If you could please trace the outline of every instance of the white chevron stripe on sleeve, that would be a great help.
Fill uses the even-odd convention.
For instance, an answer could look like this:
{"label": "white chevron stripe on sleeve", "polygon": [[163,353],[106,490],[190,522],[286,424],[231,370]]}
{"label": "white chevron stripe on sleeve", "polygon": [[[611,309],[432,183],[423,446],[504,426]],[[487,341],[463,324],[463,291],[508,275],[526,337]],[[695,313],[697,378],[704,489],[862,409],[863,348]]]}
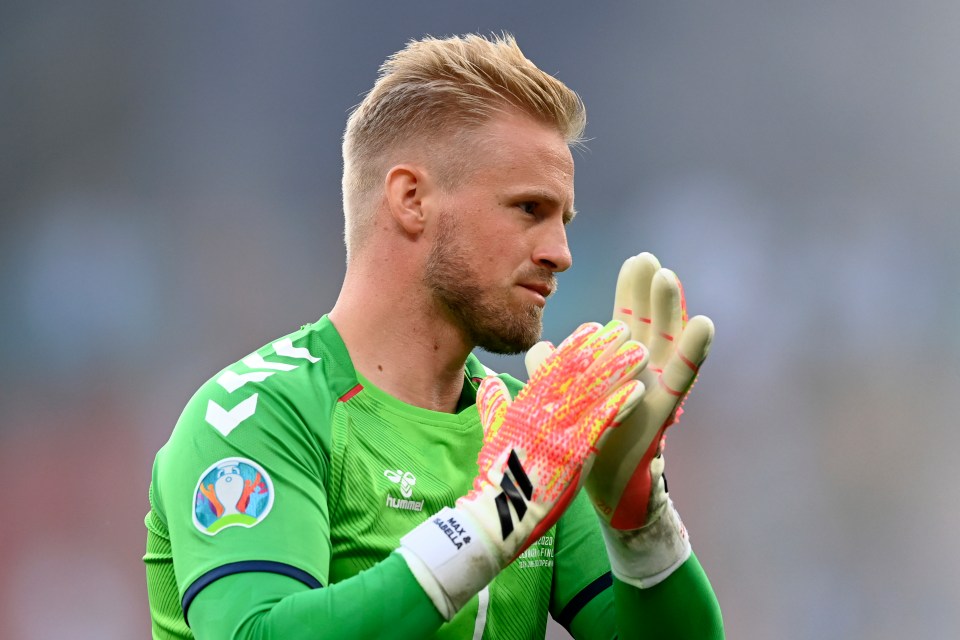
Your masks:
{"label": "white chevron stripe on sleeve", "polygon": [[296,369],[298,365],[284,364],[286,363],[266,362],[263,357],[256,353],[253,353],[243,359],[242,362],[251,369],[268,369],[280,371],[290,371]]}
{"label": "white chevron stripe on sleeve", "polygon": [[219,385],[231,393],[243,386],[249,382],[261,382],[276,373],[272,371],[266,372],[261,371],[242,374],[227,370],[216,380]]}
{"label": "white chevron stripe on sleeve", "polygon": [[279,355],[294,358],[305,359],[313,363],[319,362],[320,358],[313,356],[305,347],[294,347],[290,338],[286,338],[276,342],[272,345],[275,351]]}
{"label": "white chevron stripe on sleeve", "polygon": [[230,410],[226,410],[213,400],[209,400],[205,420],[226,437],[239,425],[255,413],[259,394],[254,394],[242,401]]}

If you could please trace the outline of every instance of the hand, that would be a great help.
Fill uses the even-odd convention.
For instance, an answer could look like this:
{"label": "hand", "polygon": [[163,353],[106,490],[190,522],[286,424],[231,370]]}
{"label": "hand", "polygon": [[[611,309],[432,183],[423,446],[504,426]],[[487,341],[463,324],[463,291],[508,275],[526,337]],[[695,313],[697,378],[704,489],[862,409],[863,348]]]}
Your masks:
{"label": "hand", "polygon": [[[485,378],[478,392],[478,406],[485,429],[485,440],[478,459],[480,471],[470,494],[458,501],[458,506],[470,506],[486,494],[494,494],[501,489],[517,512],[517,532],[513,533],[512,517],[505,509],[499,514],[500,528],[489,532],[511,548],[506,557],[511,561],[553,525],[581,487],[583,477],[592,463],[599,442],[612,424],[629,411],[640,398],[643,386],[632,378],[638,374],[646,360],[646,349],[634,342],[626,342],[629,333],[626,324],[614,321],[602,330],[597,324],[583,325],[553,352],[512,402],[503,381],[496,377]],[[513,486],[511,474],[526,500],[522,500]],[[534,518],[525,523],[526,502]]]}
{"label": "hand", "polygon": [[[613,317],[624,322],[631,328],[631,337],[649,348],[649,361],[639,376],[646,388],[642,398],[605,441],[584,486],[605,526],[609,544],[610,530],[623,532],[618,538],[629,541],[629,546],[647,556],[641,567],[635,561],[638,554],[632,554],[631,568],[621,567],[621,572],[646,585],[663,578],[689,555],[689,544],[685,530],[668,497],[662,456],[666,429],[678,420],[685,400],[708,353],[714,334],[713,322],[703,315],[687,320],[682,284],[673,272],[664,268],[652,254],[644,253],[626,260],[618,277]],[[535,372],[552,348],[545,343],[538,343],[527,355],[527,370]]]}
{"label": "hand", "polygon": [[714,335],[713,322],[705,316],[696,316],[688,321],[684,293],[679,279],[671,270],[663,268],[651,253],[643,253],[625,261],[618,277],[613,316],[630,325],[632,338],[648,346],[650,354],[649,362],[641,377],[647,388],[642,400],[611,437],[586,485],[600,514],[616,529],[638,529],[660,516],[666,504],[666,483],[663,477],[663,451],[666,429],[680,418],[683,404],[709,351]]}
{"label": "hand", "polygon": [[597,324],[583,325],[550,354],[513,401],[503,382],[494,376],[484,379],[478,391],[478,410],[486,432],[478,460],[479,472],[469,493],[455,502],[457,507],[444,509],[401,539],[401,551],[421,584],[447,619],[557,521],[579,490],[602,438],[611,426],[638,401],[643,387],[635,378],[645,363],[647,349],[629,339],[629,327],[617,320],[602,328]]}

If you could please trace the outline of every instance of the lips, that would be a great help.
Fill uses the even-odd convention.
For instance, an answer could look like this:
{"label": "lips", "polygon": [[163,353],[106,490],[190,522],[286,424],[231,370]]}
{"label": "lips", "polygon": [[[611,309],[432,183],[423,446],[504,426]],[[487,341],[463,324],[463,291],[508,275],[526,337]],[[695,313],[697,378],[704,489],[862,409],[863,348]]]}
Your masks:
{"label": "lips", "polygon": [[539,294],[545,298],[549,297],[553,290],[549,284],[545,283],[521,283],[520,287],[521,286],[528,289],[533,291]]}

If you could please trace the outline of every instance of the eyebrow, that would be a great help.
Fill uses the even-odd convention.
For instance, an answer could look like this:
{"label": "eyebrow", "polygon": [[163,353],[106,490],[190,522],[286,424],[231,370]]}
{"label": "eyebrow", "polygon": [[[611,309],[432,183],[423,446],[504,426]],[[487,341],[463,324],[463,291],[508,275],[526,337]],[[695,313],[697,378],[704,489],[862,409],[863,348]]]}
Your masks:
{"label": "eyebrow", "polygon": [[[559,206],[559,201],[549,192],[538,189],[524,190],[523,195],[519,197],[536,199],[547,203],[555,207]],[[562,218],[564,225],[568,224],[576,217],[577,213],[576,209],[572,207],[564,210]]]}

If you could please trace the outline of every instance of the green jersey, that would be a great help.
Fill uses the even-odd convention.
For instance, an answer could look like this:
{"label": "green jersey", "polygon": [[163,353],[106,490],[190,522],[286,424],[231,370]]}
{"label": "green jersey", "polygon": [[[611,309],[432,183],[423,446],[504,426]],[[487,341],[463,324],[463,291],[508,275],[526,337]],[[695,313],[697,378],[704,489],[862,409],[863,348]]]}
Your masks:
{"label": "green jersey", "polygon": [[[457,413],[439,413],[405,404],[374,387],[356,372],[336,328],[326,317],[266,346],[217,374],[193,396],[154,464],[148,516],[147,578],[155,634],[164,637],[192,637],[187,625],[194,597],[217,580],[235,574],[279,574],[301,582],[304,588],[328,588],[382,563],[399,545],[399,539],[431,515],[467,493],[477,472],[477,457],[483,433],[474,401],[477,384],[489,373],[473,355],[466,361],[463,391]],[[435,634],[439,638],[543,638],[548,612],[566,622],[601,592],[611,607],[609,564],[591,506],[582,495],[553,527]],[[515,379],[501,375],[514,394],[523,385]]]}

